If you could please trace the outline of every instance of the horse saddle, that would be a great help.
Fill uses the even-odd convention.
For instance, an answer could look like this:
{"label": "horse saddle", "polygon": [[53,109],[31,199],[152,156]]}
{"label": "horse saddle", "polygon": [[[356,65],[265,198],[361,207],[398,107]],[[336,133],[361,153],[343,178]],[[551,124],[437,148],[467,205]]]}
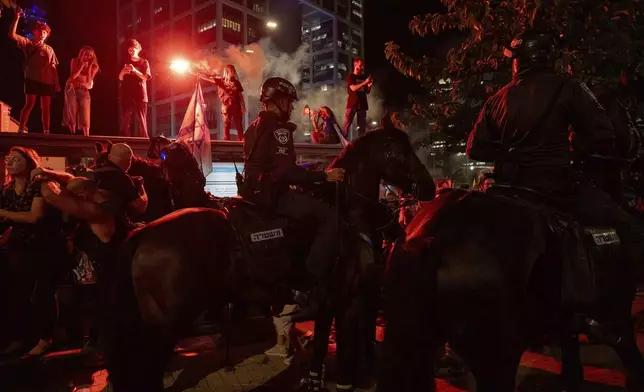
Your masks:
{"label": "horse saddle", "polygon": [[288,247],[288,233],[289,223],[286,217],[279,216],[264,206],[252,203],[241,198],[235,197],[226,200],[223,204],[228,217],[241,249],[241,254],[245,262],[247,272],[253,281],[264,284],[272,284],[284,280],[291,270]]}
{"label": "horse saddle", "polygon": [[553,254],[558,255],[561,261],[562,270],[562,301],[565,306],[574,309],[592,308],[604,301],[611,301],[604,295],[611,292],[610,286],[619,281],[618,274],[623,267],[621,262],[622,258],[619,236],[614,228],[596,225],[584,224],[565,211],[557,201],[536,191],[528,189],[509,187],[500,191],[495,185],[496,190],[488,193],[510,199],[512,203],[517,203],[537,210],[551,231],[550,240],[548,246]]}

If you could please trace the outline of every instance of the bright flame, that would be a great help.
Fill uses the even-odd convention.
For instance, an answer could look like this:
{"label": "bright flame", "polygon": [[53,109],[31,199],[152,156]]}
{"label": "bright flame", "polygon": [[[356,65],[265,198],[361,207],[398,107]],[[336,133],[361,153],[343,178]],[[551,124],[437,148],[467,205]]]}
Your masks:
{"label": "bright flame", "polygon": [[184,74],[190,71],[191,66],[190,62],[184,59],[173,59],[170,65],[170,69],[174,72],[180,74]]}
{"label": "bright flame", "polygon": [[254,50],[250,49],[246,49],[245,52],[250,54],[254,53]]}
{"label": "bright flame", "polygon": [[374,125],[378,125],[378,122],[374,121],[373,120],[371,124]]}
{"label": "bright flame", "polygon": [[266,26],[267,28],[272,29],[276,29],[278,25],[275,21],[267,21]]}

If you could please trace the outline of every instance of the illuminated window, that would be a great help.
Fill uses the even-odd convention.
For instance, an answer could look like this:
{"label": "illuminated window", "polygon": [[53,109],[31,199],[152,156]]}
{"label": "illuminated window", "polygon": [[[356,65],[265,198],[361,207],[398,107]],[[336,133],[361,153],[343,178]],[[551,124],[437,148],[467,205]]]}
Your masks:
{"label": "illuminated window", "polygon": [[154,0],[153,6],[154,12],[154,23],[159,24],[168,21],[170,18],[170,0]]}
{"label": "illuminated window", "polygon": [[350,46],[351,38],[349,34],[349,30],[348,25],[340,21],[338,21],[338,40],[337,44],[340,49],[348,51]]}
{"label": "illuminated window", "polygon": [[201,33],[205,32],[216,27],[216,20],[212,20],[210,21],[205,23],[199,26],[198,27],[198,32]]}
{"label": "illuminated window", "polygon": [[138,31],[146,31],[150,29],[150,0],[144,0],[137,3],[136,8],[136,19],[135,23]]}
{"label": "illuminated window", "polygon": [[355,56],[361,55],[359,54],[362,53],[362,33],[360,30],[356,29],[352,29],[351,34],[352,54]]}
{"label": "illuminated window", "polygon": [[265,0],[247,0],[247,7],[254,12],[259,13],[265,13],[265,4],[266,4]]}
{"label": "illuminated window", "polygon": [[196,20],[197,42],[200,45],[205,45],[216,41],[216,3],[203,9],[196,13]]}
{"label": "illuminated window", "polygon": [[312,32],[312,49],[314,52],[317,51],[333,48],[334,44],[333,39],[333,19],[329,19],[319,23],[319,27]]}
{"label": "illuminated window", "polygon": [[362,24],[362,11],[363,13],[362,6],[362,1],[360,0],[352,0],[351,3],[351,9],[350,20],[354,23],[360,25]]}
{"label": "illuminated window", "polygon": [[243,13],[236,9],[223,5],[222,8],[223,15],[222,16],[222,22],[223,40],[228,43],[234,45],[241,45],[243,42],[243,34],[242,30],[243,26]]}
{"label": "illuminated window", "polygon": [[191,0],[174,0],[173,15],[177,16],[187,11],[191,8]]}

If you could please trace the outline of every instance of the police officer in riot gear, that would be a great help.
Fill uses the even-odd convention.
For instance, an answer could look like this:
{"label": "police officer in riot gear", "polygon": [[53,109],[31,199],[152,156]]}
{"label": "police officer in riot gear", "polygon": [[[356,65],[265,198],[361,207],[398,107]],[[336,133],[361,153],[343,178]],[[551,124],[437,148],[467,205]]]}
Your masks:
{"label": "police officer in riot gear", "polygon": [[335,168],[327,171],[309,171],[297,165],[293,137],[296,125],[289,122],[294,102],[298,100],[295,88],[290,82],[282,78],[268,78],[262,86],[260,99],[264,109],[246,131],[244,142],[244,179],[240,191],[241,197],[276,208],[277,213],[296,219],[313,219],[317,224],[317,235],[309,253],[306,263],[308,271],[317,277],[322,284],[315,294],[310,307],[301,312],[301,318],[312,313],[326,296],[323,287],[338,249],[339,235],[335,209],[311,195],[290,190],[290,185],[308,185],[325,182],[341,182],[344,178],[344,170]]}
{"label": "police officer in riot gear", "polygon": [[[495,178],[497,183],[534,189],[543,193],[574,201],[572,209],[583,222],[611,226],[618,231],[623,250],[634,268],[641,264],[644,229],[606,194],[575,170],[574,159],[586,159],[591,153],[614,158],[616,134],[603,108],[587,86],[569,76],[555,73],[552,67],[551,56],[555,48],[555,41],[547,34],[529,30],[511,42],[511,48],[505,51],[506,56],[512,58],[512,81],[489,99],[483,107],[467,142],[467,154],[472,159],[495,162]],[[573,127],[574,139],[571,147],[569,126]]]}

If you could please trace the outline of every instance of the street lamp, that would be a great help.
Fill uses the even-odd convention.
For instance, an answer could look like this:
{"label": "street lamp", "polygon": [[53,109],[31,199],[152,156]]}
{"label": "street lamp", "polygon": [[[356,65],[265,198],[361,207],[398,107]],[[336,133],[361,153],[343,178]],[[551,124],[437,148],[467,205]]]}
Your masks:
{"label": "street lamp", "polygon": [[273,30],[277,28],[278,26],[277,22],[273,21],[274,20],[270,20],[266,22],[266,27],[269,29]]}

